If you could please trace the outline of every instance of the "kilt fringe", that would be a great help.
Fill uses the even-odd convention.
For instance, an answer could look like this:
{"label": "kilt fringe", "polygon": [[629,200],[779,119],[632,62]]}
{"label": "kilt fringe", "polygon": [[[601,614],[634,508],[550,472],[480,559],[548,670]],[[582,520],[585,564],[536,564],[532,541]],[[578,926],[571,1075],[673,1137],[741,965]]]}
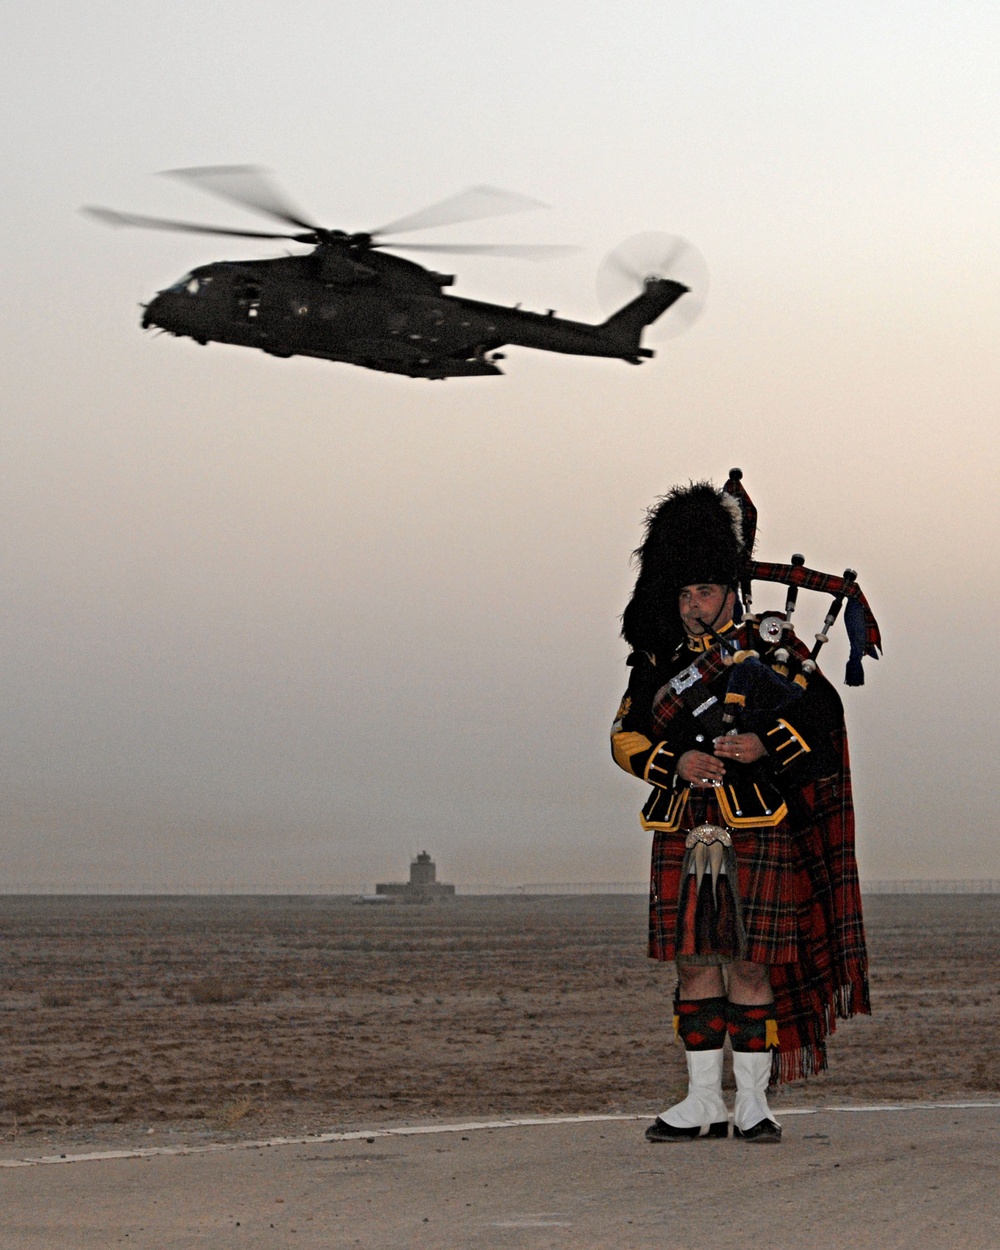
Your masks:
{"label": "kilt fringe", "polygon": [[772,1055],[772,1065],[770,1083],[774,1086],[816,1075],[828,1068],[827,1053],[825,1043],[821,1042],[814,1045],[800,1047],[793,1051],[775,1050]]}
{"label": "kilt fringe", "polygon": [[825,1038],[836,1032],[836,1019],[849,1019],[858,1014],[871,1014],[868,979],[859,971],[858,979],[836,986],[831,999],[824,1004],[820,1016],[821,1026],[808,1041],[786,1047],[784,1040],[773,1056],[771,1084],[776,1085],[813,1076],[828,1069],[827,1052]]}
{"label": "kilt fringe", "polygon": [[843,1019],[849,1019],[858,1014],[871,1015],[870,993],[867,977],[862,977],[857,981],[838,986],[836,992],[836,1017]]}

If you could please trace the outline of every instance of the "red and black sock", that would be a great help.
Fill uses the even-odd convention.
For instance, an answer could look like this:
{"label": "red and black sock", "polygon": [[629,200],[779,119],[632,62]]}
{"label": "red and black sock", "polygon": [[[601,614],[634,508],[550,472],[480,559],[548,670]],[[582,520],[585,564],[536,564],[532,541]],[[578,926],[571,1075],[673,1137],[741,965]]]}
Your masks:
{"label": "red and black sock", "polygon": [[674,1019],[675,1029],[686,1049],[694,1051],[722,1049],[726,1035],[727,1019],[726,1013],[727,1001],[723,996],[697,1000],[686,1000],[676,999],[674,1005]]}
{"label": "red and black sock", "polygon": [[735,1003],[727,1000],[725,1007],[726,1028],[734,1051],[754,1053],[778,1049],[778,1034],[773,1002],[765,1005],[748,1005]]}

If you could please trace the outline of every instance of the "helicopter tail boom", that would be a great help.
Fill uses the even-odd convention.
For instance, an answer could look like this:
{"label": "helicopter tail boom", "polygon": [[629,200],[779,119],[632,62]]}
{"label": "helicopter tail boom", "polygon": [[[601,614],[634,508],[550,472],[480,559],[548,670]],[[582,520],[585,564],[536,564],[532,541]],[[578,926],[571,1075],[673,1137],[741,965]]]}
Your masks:
{"label": "helicopter tail boom", "polygon": [[638,350],[643,329],[655,321],[690,289],[681,283],[667,279],[652,278],[647,280],[644,291],[640,295],[611,315],[600,327],[603,332],[621,340],[625,346]]}

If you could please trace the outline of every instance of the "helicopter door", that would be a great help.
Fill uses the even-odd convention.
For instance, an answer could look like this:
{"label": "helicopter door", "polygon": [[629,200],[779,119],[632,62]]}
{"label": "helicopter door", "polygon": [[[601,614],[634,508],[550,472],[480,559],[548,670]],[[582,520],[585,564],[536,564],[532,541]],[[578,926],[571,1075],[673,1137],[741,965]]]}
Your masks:
{"label": "helicopter door", "polygon": [[254,323],[259,315],[261,295],[261,288],[258,282],[238,277],[234,282],[232,290],[232,319],[237,322]]}

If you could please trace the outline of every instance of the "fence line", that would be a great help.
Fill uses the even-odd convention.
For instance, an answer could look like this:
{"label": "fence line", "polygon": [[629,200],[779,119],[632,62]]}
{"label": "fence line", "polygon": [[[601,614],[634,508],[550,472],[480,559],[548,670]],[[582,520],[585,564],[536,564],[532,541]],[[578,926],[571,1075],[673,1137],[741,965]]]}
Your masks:
{"label": "fence line", "polygon": [[872,880],[868,881],[862,880],[862,892],[868,894],[1000,894],[1000,880],[986,879],[924,880],[916,879],[886,881]]}
{"label": "fence line", "polygon": [[[457,890],[459,894],[480,895],[518,895],[608,894],[647,895],[649,888],[648,882],[613,882],[609,883],[539,883],[515,886],[482,884],[458,885]],[[982,879],[948,879],[876,880],[862,880],[861,885],[863,894],[1000,894],[1000,880]]]}
{"label": "fence line", "polygon": [[[28,882],[22,883],[0,882],[0,895],[167,896],[298,896],[326,897],[359,896],[374,894],[374,887],[370,883],[296,882],[182,884],[157,882]],[[599,894],[604,895],[647,895],[647,882],[570,882],[566,883],[532,883],[517,885],[478,883],[459,884],[456,889],[459,896],[549,896]],[[1000,879],[932,879],[862,880],[862,890],[865,895],[886,894],[1000,894]]]}

